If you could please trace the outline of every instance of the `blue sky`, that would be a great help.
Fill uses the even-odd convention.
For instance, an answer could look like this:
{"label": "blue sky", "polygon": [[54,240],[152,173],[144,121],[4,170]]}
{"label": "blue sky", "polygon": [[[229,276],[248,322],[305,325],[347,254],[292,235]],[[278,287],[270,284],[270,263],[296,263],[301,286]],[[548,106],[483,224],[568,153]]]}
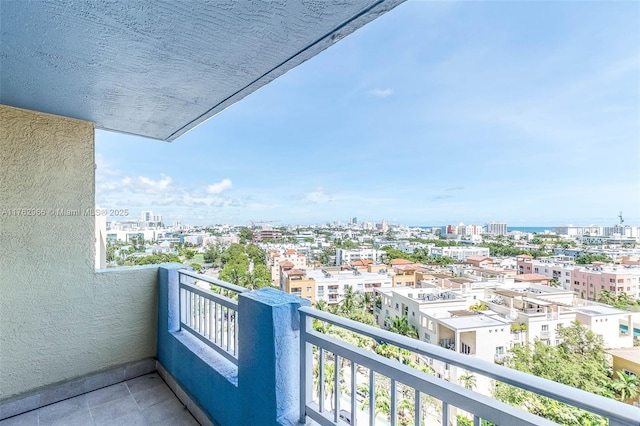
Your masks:
{"label": "blue sky", "polygon": [[162,213],[166,222],[249,224],[250,220],[278,220],[283,224],[309,224],[350,218],[416,225],[505,221],[510,225],[614,224],[621,209],[628,224],[640,224],[640,2],[557,1],[509,2],[408,2],[373,22],[171,143],[100,131],[96,134],[96,203],[105,208],[128,208],[135,217],[141,209]]}

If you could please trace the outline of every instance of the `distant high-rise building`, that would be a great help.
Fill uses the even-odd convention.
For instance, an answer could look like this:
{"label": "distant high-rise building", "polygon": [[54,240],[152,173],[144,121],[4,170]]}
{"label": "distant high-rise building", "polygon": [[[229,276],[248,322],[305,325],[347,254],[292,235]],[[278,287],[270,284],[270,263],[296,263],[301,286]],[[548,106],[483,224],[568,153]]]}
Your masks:
{"label": "distant high-rise building", "polygon": [[353,217],[351,221],[352,224],[356,224],[358,223],[357,218],[358,217]]}
{"label": "distant high-rise building", "polygon": [[153,211],[142,211],[141,214],[141,220],[145,222],[157,223],[162,222],[162,215],[156,214],[155,215]]}
{"label": "distant high-rise building", "polygon": [[508,231],[507,225],[506,223],[498,222],[491,222],[484,225],[484,232],[488,234],[497,235],[506,235]]}

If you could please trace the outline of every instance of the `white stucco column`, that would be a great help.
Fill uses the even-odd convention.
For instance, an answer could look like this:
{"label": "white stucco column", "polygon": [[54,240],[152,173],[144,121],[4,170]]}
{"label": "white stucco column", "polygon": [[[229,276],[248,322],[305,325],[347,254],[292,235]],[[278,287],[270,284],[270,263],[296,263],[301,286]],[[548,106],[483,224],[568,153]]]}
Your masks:
{"label": "white stucco column", "polygon": [[[94,125],[89,122],[0,105],[0,405],[4,399],[129,362],[155,356],[157,323],[157,270],[147,269],[97,273],[95,269],[94,213],[95,195]],[[42,406],[54,401],[43,397],[38,400]],[[73,394],[61,392],[58,396],[63,399]]]}

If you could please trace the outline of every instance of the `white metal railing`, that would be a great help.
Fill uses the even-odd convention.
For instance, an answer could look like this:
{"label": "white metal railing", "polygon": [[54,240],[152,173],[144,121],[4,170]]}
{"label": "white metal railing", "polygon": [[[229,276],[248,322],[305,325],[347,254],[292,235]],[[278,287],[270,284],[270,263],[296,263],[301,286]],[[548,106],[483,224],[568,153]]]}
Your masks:
{"label": "white metal railing", "polygon": [[[238,318],[238,302],[232,298],[239,293],[248,291],[248,289],[215,279],[211,277],[185,270],[179,270],[179,290],[180,328],[187,331],[221,354],[237,366],[238,346],[237,324]],[[210,290],[201,288],[195,285],[198,280],[216,286],[220,294]]]}
{"label": "white metal railing", "polygon": [[[314,319],[405,349],[419,356],[438,360],[513,386],[580,408],[608,419],[610,426],[640,426],[640,409],[594,394],[459,353],[308,307],[303,307],[299,309],[301,324],[300,333],[300,422],[305,424],[307,416],[321,425],[333,425],[342,424],[346,414],[351,425],[357,424],[357,398],[358,379],[368,385],[368,425],[376,424],[376,380],[382,377],[390,382],[389,402],[391,426],[398,425],[399,409],[406,415],[406,408],[399,408],[398,387],[413,389],[413,419],[415,425],[425,424],[421,396],[428,395],[442,402],[441,425],[449,425],[450,407],[456,407],[474,415],[474,425],[480,425],[482,418],[498,425],[517,426],[523,425],[536,426],[555,425],[555,423],[460,386],[342,341],[312,329]],[[340,386],[345,379],[338,365],[345,365],[348,386],[343,390]],[[314,374],[314,351],[318,354],[316,374]],[[369,372],[363,376],[358,367],[362,367]],[[328,395],[331,407],[327,410],[326,401]],[[331,372],[330,381],[324,375]]]}

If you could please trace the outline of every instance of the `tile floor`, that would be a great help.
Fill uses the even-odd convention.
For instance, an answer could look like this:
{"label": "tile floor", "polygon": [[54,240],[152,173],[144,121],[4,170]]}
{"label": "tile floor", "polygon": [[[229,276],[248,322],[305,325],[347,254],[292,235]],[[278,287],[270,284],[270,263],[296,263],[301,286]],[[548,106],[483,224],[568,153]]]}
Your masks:
{"label": "tile floor", "polygon": [[0,426],[156,426],[198,426],[199,424],[177,398],[157,373],[152,373],[66,400],[1,421]]}

